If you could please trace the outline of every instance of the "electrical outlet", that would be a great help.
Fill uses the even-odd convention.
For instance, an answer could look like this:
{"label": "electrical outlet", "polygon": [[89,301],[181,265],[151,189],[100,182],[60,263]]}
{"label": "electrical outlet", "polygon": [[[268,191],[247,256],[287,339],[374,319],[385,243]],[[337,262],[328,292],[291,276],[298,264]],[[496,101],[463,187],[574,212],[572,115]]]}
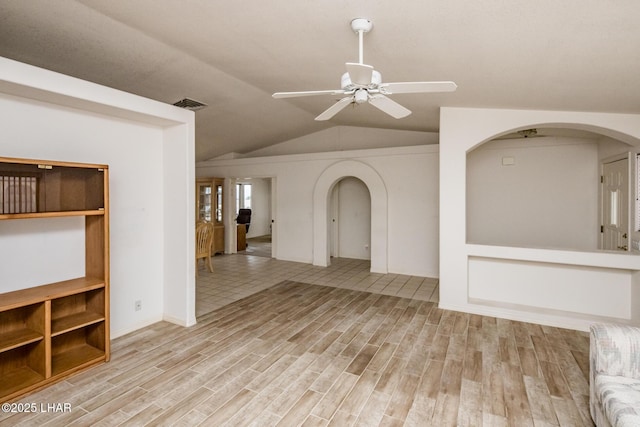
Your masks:
{"label": "electrical outlet", "polygon": [[136,300],[135,303],[135,311],[140,311],[142,308],[142,304],[141,300]]}

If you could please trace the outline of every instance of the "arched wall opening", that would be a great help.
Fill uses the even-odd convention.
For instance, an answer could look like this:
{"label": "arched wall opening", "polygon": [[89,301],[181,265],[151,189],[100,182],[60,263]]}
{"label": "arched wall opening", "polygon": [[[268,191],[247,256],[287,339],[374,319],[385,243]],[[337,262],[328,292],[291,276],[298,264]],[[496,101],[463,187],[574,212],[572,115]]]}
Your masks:
{"label": "arched wall opening", "polygon": [[[569,128],[593,132],[630,145],[635,151],[640,145],[640,115],[552,111],[442,108],[440,118],[440,308],[576,329],[585,330],[595,321],[613,321],[623,323],[640,323],[640,252],[614,253],[548,248],[480,244],[467,241],[467,155],[473,149],[500,136],[522,129],[541,127],[552,128]],[[632,238],[639,239],[640,235],[636,233]]]}
{"label": "arched wall opening", "polygon": [[371,202],[371,244],[370,248],[371,272],[388,273],[388,198],[386,188],[380,175],[370,166],[362,162],[353,160],[344,160],[331,165],[324,170],[316,181],[313,192],[313,264],[319,266],[330,266],[330,242],[331,200],[331,196],[334,186],[342,179],[346,177],[355,177],[364,183],[369,191]]}
{"label": "arched wall opening", "polygon": [[[504,246],[595,251],[601,248],[601,185],[600,180],[602,163],[613,155],[626,155],[635,148],[624,142],[593,131],[539,125],[502,134],[474,147],[466,153],[466,243]],[[626,208],[630,214],[634,206],[626,202]],[[635,182],[630,176],[627,181]]]}

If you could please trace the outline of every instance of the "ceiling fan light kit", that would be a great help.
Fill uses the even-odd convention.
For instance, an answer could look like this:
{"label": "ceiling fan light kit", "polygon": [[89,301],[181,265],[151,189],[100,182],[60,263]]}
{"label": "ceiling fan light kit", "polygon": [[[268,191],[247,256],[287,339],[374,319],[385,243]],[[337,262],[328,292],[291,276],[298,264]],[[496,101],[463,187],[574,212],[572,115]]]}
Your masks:
{"label": "ceiling fan light kit", "polygon": [[397,119],[408,116],[412,112],[386,96],[387,95],[401,93],[454,92],[458,86],[452,81],[383,83],[381,73],[375,70],[373,66],[364,63],[363,52],[363,38],[365,33],[370,32],[374,24],[367,18],[356,18],[351,21],[351,28],[358,34],[359,42],[359,63],[345,63],[347,71],[341,78],[341,89],[291,92],[277,92],[272,95],[275,99],[306,96],[325,95],[341,95],[345,96],[314,119],[320,121],[329,120],[348,105],[353,104],[361,104],[366,102]]}

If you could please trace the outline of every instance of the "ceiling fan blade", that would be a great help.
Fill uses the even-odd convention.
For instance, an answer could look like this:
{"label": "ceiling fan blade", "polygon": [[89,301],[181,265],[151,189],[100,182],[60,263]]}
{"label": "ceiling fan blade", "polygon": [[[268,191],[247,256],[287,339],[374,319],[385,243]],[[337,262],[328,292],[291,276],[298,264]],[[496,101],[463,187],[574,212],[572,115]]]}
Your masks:
{"label": "ceiling fan blade", "polygon": [[451,92],[456,90],[457,86],[453,81],[432,81],[430,82],[408,82],[384,83],[379,85],[380,89],[386,94],[414,93],[437,92]]}
{"label": "ceiling fan blade", "polygon": [[338,113],[348,105],[353,102],[354,96],[348,96],[350,97],[345,97],[339,100],[325,111],[315,118],[316,121],[323,121],[328,120]]}
{"label": "ceiling fan blade", "polygon": [[321,95],[341,95],[345,94],[345,90],[339,90],[329,90],[311,91],[289,92],[278,92],[273,94],[272,97],[277,99],[284,98],[299,97]]}
{"label": "ceiling fan blade", "polygon": [[378,94],[369,96],[369,102],[375,107],[397,119],[403,118],[411,114],[411,111],[396,102],[385,96],[381,94]]}
{"label": "ceiling fan blade", "polygon": [[365,64],[357,63],[346,63],[346,68],[352,83],[365,86],[371,84],[372,80],[373,66]]}

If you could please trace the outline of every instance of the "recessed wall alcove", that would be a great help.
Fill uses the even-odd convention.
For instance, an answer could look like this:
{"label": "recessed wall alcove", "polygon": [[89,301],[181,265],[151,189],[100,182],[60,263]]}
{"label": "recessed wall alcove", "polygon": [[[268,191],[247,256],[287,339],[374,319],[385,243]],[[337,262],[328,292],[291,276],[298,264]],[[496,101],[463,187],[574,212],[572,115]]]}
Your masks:
{"label": "recessed wall alcove", "polygon": [[362,181],[368,188],[371,200],[371,271],[378,273],[388,273],[387,247],[388,241],[388,203],[387,190],[381,177],[370,165],[354,160],[343,160],[328,166],[321,174],[316,181],[313,192],[313,264],[319,266],[330,266],[329,230],[330,214],[330,199],[333,188],[340,180],[346,177],[354,177]]}
{"label": "recessed wall alcove", "polygon": [[466,156],[466,241],[473,244],[593,251],[600,250],[600,190],[601,163],[613,155],[624,155],[635,149],[631,145],[593,131],[537,125],[503,134],[469,150]]}
{"label": "recessed wall alcove", "polygon": [[[576,329],[587,330],[590,324],[597,321],[612,321],[631,324],[640,322],[640,256],[638,252],[615,253],[578,248],[552,247],[543,243],[511,242],[490,242],[468,232],[475,226],[469,218],[473,213],[468,205],[474,194],[468,194],[470,175],[468,161],[475,149],[488,142],[519,130],[533,128],[572,129],[593,133],[607,141],[614,140],[622,144],[617,146],[632,152],[640,148],[640,119],[639,115],[556,111],[443,108],[441,112],[440,143],[440,308]],[[511,163],[518,164],[518,157],[500,152],[498,167],[509,167]],[[503,190],[504,203],[519,203],[517,199],[508,198]],[[604,148],[595,158],[606,155]],[[638,232],[630,238],[639,239]]]}

